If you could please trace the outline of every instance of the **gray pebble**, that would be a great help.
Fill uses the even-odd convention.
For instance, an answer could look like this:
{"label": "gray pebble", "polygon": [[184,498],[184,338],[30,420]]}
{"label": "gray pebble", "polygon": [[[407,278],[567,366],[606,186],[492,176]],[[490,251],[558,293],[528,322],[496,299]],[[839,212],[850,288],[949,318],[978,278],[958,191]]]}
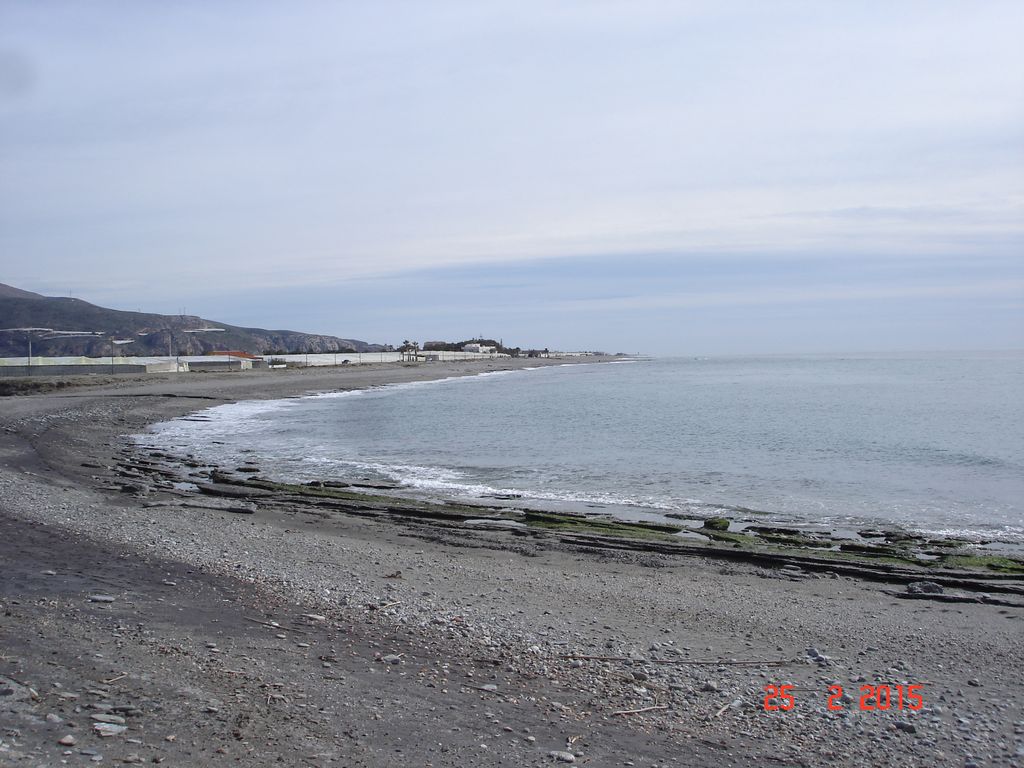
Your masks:
{"label": "gray pebble", "polygon": [[575,755],[566,751],[555,750],[548,753],[548,757],[560,762],[569,763],[575,763],[576,759]]}

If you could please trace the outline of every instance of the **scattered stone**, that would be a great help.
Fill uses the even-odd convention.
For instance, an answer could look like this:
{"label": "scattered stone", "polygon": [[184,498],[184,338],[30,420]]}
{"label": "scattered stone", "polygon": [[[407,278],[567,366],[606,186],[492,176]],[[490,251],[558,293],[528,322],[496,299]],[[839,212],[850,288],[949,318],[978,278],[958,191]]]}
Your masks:
{"label": "scattered stone", "polygon": [[939,594],[944,591],[942,586],[937,583],[929,581],[910,582],[906,588],[906,592],[913,594]]}
{"label": "scattered stone", "polygon": [[116,598],[112,596],[99,594],[88,595],[88,599],[90,602],[101,603],[113,603]]}
{"label": "scattered stone", "polygon": [[122,725],[126,722],[124,718],[118,715],[103,713],[99,713],[89,716],[94,721],[100,723],[104,723]]}
{"label": "scattered stone", "polygon": [[102,722],[98,722],[94,724],[94,728],[101,737],[109,737],[122,734],[127,730],[127,726],[118,724]]}
{"label": "scattered stone", "polygon": [[981,682],[976,678],[972,678],[967,681],[967,685],[974,687],[979,687],[981,686]]}
{"label": "scattered stone", "polygon": [[382,657],[381,660],[383,663],[390,664],[397,664],[401,663],[401,656],[396,654],[389,654]]}
{"label": "scattered stone", "polygon": [[42,575],[53,576],[57,575],[56,571],[52,570],[44,570],[43,572],[42,570]]}
{"label": "scattered stone", "polygon": [[708,680],[703,685],[701,689],[702,692],[718,692],[719,688],[717,684],[714,681]]}
{"label": "scattered stone", "polygon": [[46,722],[53,724],[59,724],[63,722],[63,719],[54,713],[48,713],[45,718]]}
{"label": "scattered stone", "polygon": [[828,664],[831,658],[823,654],[816,648],[810,647],[806,649],[807,656],[812,660],[823,666]]}
{"label": "scattered stone", "polygon": [[486,684],[480,687],[485,691],[492,692],[496,692],[498,689],[497,685],[493,684]]}
{"label": "scattered stone", "polygon": [[903,721],[898,721],[894,724],[897,729],[910,734],[914,734],[917,730],[915,725],[909,722]]}
{"label": "scattered stone", "polygon": [[310,613],[311,614],[303,614],[302,617],[313,621],[326,621],[326,616],[318,614],[314,614]]}
{"label": "scattered stone", "polygon": [[575,755],[568,751],[554,750],[548,753],[548,757],[549,757],[558,762],[571,763],[575,763],[576,759]]}
{"label": "scattered stone", "polygon": [[72,747],[77,743],[77,739],[73,735],[69,734],[59,739],[57,743],[63,746]]}

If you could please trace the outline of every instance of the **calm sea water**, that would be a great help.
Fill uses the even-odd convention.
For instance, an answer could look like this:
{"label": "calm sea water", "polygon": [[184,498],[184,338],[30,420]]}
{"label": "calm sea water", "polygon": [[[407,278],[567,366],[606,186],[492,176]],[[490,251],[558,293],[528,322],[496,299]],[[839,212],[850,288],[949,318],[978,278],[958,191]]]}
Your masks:
{"label": "calm sea water", "polygon": [[574,507],[637,518],[663,514],[766,513],[774,519],[844,527],[891,522],[930,532],[965,533],[1024,542],[1024,353],[961,355],[676,359],[552,367],[280,401],[241,403],[211,408],[200,421],[178,420],[156,426],[144,441],[228,466],[256,462],[271,476],[287,480],[375,478],[396,481],[419,493],[461,498],[513,493],[535,506]]}

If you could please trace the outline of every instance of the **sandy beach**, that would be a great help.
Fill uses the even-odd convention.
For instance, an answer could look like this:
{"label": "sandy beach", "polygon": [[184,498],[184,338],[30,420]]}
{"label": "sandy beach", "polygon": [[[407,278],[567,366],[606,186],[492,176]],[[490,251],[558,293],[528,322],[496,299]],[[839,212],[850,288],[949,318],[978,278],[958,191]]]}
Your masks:
{"label": "sandy beach", "polygon": [[[252,489],[233,497],[170,491],[126,438],[151,424],[224,402],[292,396],[538,365],[527,361],[391,365],[112,379],[0,399],[0,764],[24,766],[151,763],[172,765],[503,766],[570,764],[601,766],[1024,766],[1024,580],[1008,578],[994,585],[991,602],[980,601],[984,584],[944,592],[967,600],[906,599],[907,579],[861,578],[855,571],[705,556],[694,550],[617,546],[585,537],[486,526],[320,504]],[[766,710],[767,685],[793,685],[791,709]],[[924,707],[911,709],[913,691],[921,695]]]}

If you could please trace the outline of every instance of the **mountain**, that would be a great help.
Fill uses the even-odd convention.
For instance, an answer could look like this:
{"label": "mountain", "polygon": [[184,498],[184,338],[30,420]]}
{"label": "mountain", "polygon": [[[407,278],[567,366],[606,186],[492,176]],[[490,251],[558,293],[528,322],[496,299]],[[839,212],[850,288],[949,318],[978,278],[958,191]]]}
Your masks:
{"label": "mountain", "polygon": [[4,284],[0,283],[0,299],[5,298],[43,299],[46,299],[43,295],[20,289]]}
{"label": "mountain", "polygon": [[[385,346],[353,339],[283,330],[241,327],[189,315],[165,315],[108,309],[75,298],[47,297],[0,283],[0,329],[32,328],[53,330],[32,332],[33,354],[52,356],[78,355],[103,356],[111,354],[111,339],[132,339],[131,343],[117,346],[120,354],[141,356],[152,355],[195,355],[222,350],[238,350],[255,354],[348,351],[364,352],[383,351]],[[0,356],[23,357],[27,351],[27,333],[8,330],[0,333]],[[97,333],[101,336],[73,336],[69,332]],[[194,330],[219,327],[222,331],[196,333]]]}

